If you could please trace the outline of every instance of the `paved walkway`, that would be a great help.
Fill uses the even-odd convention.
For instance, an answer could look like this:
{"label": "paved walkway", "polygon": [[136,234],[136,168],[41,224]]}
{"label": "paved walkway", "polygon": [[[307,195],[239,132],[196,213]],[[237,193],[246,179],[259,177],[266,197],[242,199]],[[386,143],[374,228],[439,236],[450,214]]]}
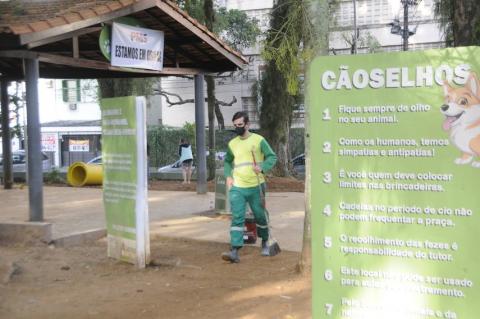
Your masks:
{"label": "paved walkway", "polygon": [[[213,214],[214,204],[214,194],[198,195],[193,192],[149,191],[149,201],[150,230],[152,235],[158,234],[163,236],[188,238],[221,242],[229,242],[229,227],[230,221],[226,217]],[[102,200],[102,190],[97,188],[44,187],[44,220],[53,224],[53,238],[57,239],[81,232],[87,232],[92,230],[105,228],[105,219]],[[304,193],[269,193],[266,198],[267,206],[271,216],[273,233],[283,250],[300,251],[303,231],[304,203]],[[0,189],[0,222],[15,222],[28,220],[28,188],[9,190]]]}

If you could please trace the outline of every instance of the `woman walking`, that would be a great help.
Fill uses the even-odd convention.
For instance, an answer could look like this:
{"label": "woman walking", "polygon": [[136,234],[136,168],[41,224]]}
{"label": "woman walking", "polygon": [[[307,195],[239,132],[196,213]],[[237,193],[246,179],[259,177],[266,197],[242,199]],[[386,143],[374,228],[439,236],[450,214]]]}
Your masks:
{"label": "woman walking", "polygon": [[179,146],[179,150],[180,162],[182,166],[183,182],[181,183],[186,184],[186,183],[190,184],[192,172],[192,166],[193,158],[191,145],[189,143],[187,139],[186,139],[181,138]]}

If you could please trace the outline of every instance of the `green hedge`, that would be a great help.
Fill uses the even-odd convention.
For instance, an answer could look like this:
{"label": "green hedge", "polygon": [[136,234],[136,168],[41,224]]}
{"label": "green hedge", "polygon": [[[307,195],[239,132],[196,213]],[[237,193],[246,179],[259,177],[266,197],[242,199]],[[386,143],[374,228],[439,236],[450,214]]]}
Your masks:
{"label": "green hedge", "polygon": [[[179,159],[178,152],[179,143],[181,138],[186,138],[192,145],[192,150],[195,158],[196,147],[195,142],[195,126],[192,124],[187,124],[182,128],[174,128],[163,126],[153,126],[148,128],[148,143],[150,151],[150,166],[155,167],[159,167],[173,163]],[[230,131],[216,131],[216,151],[226,151],[228,142],[234,135],[234,133]],[[208,151],[208,131],[206,130],[205,134],[207,149]]]}
{"label": "green hedge", "polygon": [[[152,126],[148,128],[148,142],[150,153],[150,166],[155,167],[159,167],[173,163],[179,159],[178,152],[178,146],[181,138],[186,138],[192,145],[192,150],[195,158],[195,152],[196,148],[195,141],[195,124],[187,124],[181,128],[175,128],[164,126]],[[304,130],[296,128],[290,130],[290,146],[292,157],[300,154],[304,152]],[[235,136],[234,132],[226,130],[224,131],[216,131],[216,151],[226,151],[229,140]],[[205,139],[209,138],[207,129],[205,133]],[[208,149],[208,140],[205,141]]]}

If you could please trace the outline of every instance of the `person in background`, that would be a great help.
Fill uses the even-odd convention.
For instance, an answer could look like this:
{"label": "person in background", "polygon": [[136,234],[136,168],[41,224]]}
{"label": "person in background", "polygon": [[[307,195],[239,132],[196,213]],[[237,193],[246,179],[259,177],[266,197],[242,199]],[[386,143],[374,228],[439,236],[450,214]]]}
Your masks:
{"label": "person in background", "polygon": [[190,184],[192,172],[192,168],[193,158],[192,149],[187,139],[180,139],[179,150],[178,152],[180,157],[180,161],[182,168],[183,180],[182,184]]}
{"label": "person in background", "polygon": [[256,219],[258,236],[262,238],[262,243],[261,256],[270,256],[269,249],[267,243],[269,236],[267,220],[265,214],[265,209],[262,203],[262,196],[261,192],[265,193],[265,180],[264,176],[265,172],[271,170],[277,161],[277,157],[268,143],[262,136],[249,131],[249,121],[248,114],[244,112],[236,112],[233,117],[232,120],[237,136],[228,143],[228,150],[224,160],[224,172],[226,179],[226,184],[229,191],[230,206],[232,213],[232,218],[230,230],[231,244],[231,250],[222,254],[222,259],[237,264],[240,260],[238,252],[243,245],[243,239],[246,205],[247,201]]}

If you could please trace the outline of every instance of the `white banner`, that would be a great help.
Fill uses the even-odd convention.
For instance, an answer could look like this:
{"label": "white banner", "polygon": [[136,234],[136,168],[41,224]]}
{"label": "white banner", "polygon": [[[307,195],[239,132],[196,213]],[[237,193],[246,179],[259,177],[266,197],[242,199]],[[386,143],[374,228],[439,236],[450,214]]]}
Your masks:
{"label": "white banner", "polygon": [[112,66],[116,66],[156,70],[158,71],[162,70],[163,66],[164,32],[121,24],[113,22],[112,33],[111,62]]}
{"label": "white banner", "polygon": [[89,140],[69,140],[69,151],[72,152],[89,152]]}
{"label": "white banner", "polygon": [[41,136],[41,141],[42,151],[45,152],[56,152],[57,150],[57,145],[58,141],[57,134],[55,133],[42,133]]}

